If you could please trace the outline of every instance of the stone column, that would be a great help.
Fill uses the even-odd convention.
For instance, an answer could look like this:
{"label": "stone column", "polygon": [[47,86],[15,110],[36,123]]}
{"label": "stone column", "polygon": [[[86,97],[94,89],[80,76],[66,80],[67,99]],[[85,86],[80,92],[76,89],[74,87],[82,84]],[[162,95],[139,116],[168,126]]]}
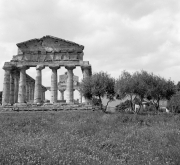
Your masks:
{"label": "stone column", "polygon": [[4,76],[3,89],[2,102],[3,107],[4,106],[9,104],[10,89],[10,72],[12,68],[9,64],[9,66],[5,64],[3,68],[5,71]]}
{"label": "stone column", "polygon": [[45,98],[45,87],[42,87],[42,99],[44,102]]}
{"label": "stone column", "polygon": [[82,103],[82,94],[80,90],[78,90],[79,94],[79,103]]}
{"label": "stone column", "polygon": [[67,103],[73,103],[74,98],[73,97],[73,69],[77,68],[75,67],[77,66],[71,65],[64,67],[68,70],[67,75],[68,75],[67,82],[67,89],[66,87],[67,93]]}
{"label": "stone column", "polygon": [[35,85],[34,81],[31,81],[30,84],[30,99],[31,101],[34,100],[34,83]]}
{"label": "stone column", "polygon": [[45,94],[46,90],[44,90],[43,95],[43,100],[45,100]]}
{"label": "stone column", "polygon": [[19,82],[19,75],[20,77],[19,73],[20,75],[19,70],[15,70],[14,73],[14,103],[17,103],[18,101],[18,96]]}
{"label": "stone column", "polygon": [[12,106],[14,103],[14,72],[15,71],[11,70],[10,75],[10,93],[9,102]]}
{"label": "stone column", "polygon": [[28,90],[27,93],[28,97],[26,98],[28,98],[28,102],[32,101],[31,100],[31,83],[29,79],[27,89]]}
{"label": "stone column", "polygon": [[49,102],[54,103],[58,102],[57,101],[58,92],[57,89],[58,91],[57,84],[57,69],[61,68],[60,67],[59,65],[50,65],[49,68],[52,69],[51,82],[51,101]]}
{"label": "stone column", "polygon": [[27,78],[27,75],[26,78],[26,100],[28,103],[29,99],[29,82]]}
{"label": "stone column", "polygon": [[[83,78],[86,78],[91,76],[92,75],[91,66],[92,65],[85,65],[81,66],[81,67],[83,75]],[[91,103],[90,102],[90,100],[86,98],[82,97],[82,100],[87,104]]]}
{"label": "stone column", "polygon": [[64,98],[64,91],[66,90],[59,90],[60,92],[60,100],[62,100],[63,102]]}
{"label": "stone column", "polygon": [[25,66],[21,65],[23,66],[18,66],[18,67],[20,70],[20,77],[19,84],[18,99],[18,104],[21,105],[26,105],[26,71],[28,68],[29,67]]}
{"label": "stone column", "polygon": [[42,87],[42,75],[41,70],[45,68],[45,66],[43,65],[37,65],[36,68],[36,78],[35,82],[34,97],[34,103],[41,103],[42,101],[41,97]]}

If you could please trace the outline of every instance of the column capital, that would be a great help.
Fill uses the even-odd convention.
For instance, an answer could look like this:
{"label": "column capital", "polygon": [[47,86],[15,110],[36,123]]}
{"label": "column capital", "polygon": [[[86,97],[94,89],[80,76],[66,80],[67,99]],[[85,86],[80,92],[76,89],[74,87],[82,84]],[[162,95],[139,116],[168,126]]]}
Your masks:
{"label": "column capital", "polygon": [[17,68],[21,70],[25,70],[29,69],[29,67],[25,65],[18,65]]}
{"label": "column capital", "polygon": [[68,70],[72,70],[76,68],[76,66],[74,65],[68,65],[64,67]]}
{"label": "column capital", "polygon": [[12,72],[17,75],[19,74],[19,70],[20,69],[16,68],[15,69],[14,68]]}
{"label": "column capital", "polygon": [[37,65],[36,68],[36,70],[41,70],[45,68],[45,66],[43,65]]}
{"label": "column capital", "polygon": [[4,70],[11,70],[15,67],[11,64],[6,62],[5,63],[3,67]]}
{"label": "column capital", "polygon": [[81,68],[82,70],[87,69],[91,69],[91,65],[82,65]]}
{"label": "column capital", "polygon": [[60,65],[49,65],[49,68],[52,69],[59,69],[60,67]]}
{"label": "column capital", "polygon": [[60,92],[63,92],[67,89],[59,89]]}

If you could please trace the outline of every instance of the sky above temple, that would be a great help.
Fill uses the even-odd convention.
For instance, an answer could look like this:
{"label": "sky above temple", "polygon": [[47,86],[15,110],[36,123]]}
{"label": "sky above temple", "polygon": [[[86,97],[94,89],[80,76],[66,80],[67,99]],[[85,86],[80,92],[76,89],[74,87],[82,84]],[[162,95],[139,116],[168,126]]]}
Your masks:
{"label": "sky above temple", "polygon": [[[176,82],[180,81],[180,0],[50,0],[0,0],[0,67],[2,68],[5,61],[10,61],[13,55],[17,55],[17,50],[16,43],[22,42],[34,38],[40,38],[46,35],[50,35],[78,43],[85,46],[84,53],[84,60],[91,63],[93,72],[104,71],[117,78],[124,69],[132,73],[136,71],[145,70],[172,80]],[[50,86],[51,69],[46,68],[43,72],[43,85]],[[3,79],[4,71],[0,68],[0,92],[3,87]],[[35,79],[35,67],[26,72]],[[77,68],[74,73],[82,78],[81,68]],[[63,68],[57,72],[62,75],[66,70]]]}

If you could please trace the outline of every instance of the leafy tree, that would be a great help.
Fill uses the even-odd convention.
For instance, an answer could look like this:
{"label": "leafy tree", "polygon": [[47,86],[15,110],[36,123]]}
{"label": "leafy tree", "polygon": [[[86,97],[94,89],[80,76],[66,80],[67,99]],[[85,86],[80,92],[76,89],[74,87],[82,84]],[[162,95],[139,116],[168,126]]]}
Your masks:
{"label": "leafy tree", "polygon": [[2,104],[2,91],[0,91],[0,104]]}
{"label": "leafy tree", "polygon": [[134,79],[130,73],[126,71],[123,71],[122,73],[116,81],[115,86],[115,90],[117,95],[117,99],[130,98],[130,105],[132,110],[134,109],[133,106],[133,101],[134,97],[132,96],[135,96],[135,83]]}
{"label": "leafy tree", "polygon": [[168,109],[171,109],[171,111],[176,113],[180,113],[180,92],[178,92],[174,95],[173,95],[169,102],[168,107]]}
{"label": "leafy tree", "polygon": [[175,83],[170,80],[167,80],[159,76],[152,75],[151,78],[151,82],[148,87],[149,87],[148,94],[153,102],[157,110],[158,108],[159,110],[159,104],[160,100],[165,99],[169,100],[172,96],[174,94],[175,94],[176,89],[174,84]]}
{"label": "leafy tree", "polygon": [[115,86],[115,82],[114,78],[113,78],[108,74],[104,72],[98,72],[100,73],[95,73],[90,77],[83,79],[83,80],[81,84],[81,88],[80,86],[83,95],[85,98],[92,99],[92,97],[96,97],[100,100],[101,106],[101,110],[102,108],[102,99],[105,95],[108,99],[108,101],[107,103],[104,111],[106,111],[107,107],[109,103],[109,102],[113,100],[115,95],[114,86]]}
{"label": "leafy tree", "polygon": [[92,98],[92,81],[91,77],[86,77],[88,78],[83,79],[81,83],[80,84],[80,90],[84,97],[87,99],[91,100]]}
{"label": "leafy tree", "polygon": [[179,80],[176,86],[177,91],[180,91],[180,82]]}
{"label": "leafy tree", "polygon": [[159,76],[157,76],[152,73],[151,74],[147,72],[142,70],[141,72],[136,72],[132,75],[131,76],[128,72],[124,71],[116,83],[116,92],[123,98],[127,96],[127,95],[130,96],[132,103],[132,98],[134,95],[136,99],[137,95],[140,100],[140,106],[142,106],[142,103],[145,98],[152,100],[157,110],[158,108],[159,110],[159,103],[161,99],[165,99],[169,100],[175,92],[175,86],[173,81],[169,80],[167,80]]}
{"label": "leafy tree", "polygon": [[149,75],[146,71],[142,71],[140,72],[135,72],[132,77],[133,77],[134,81],[134,94],[139,97],[140,101],[140,105],[142,108],[142,103],[145,97],[146,98],[148,94],[148,88],[150,76]]}

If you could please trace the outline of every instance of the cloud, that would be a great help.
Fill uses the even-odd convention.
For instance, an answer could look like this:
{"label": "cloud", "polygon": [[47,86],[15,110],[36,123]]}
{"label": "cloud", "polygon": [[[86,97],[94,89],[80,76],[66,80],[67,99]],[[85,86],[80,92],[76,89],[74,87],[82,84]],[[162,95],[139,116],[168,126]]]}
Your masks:
{"label": "cloud", "polygon": [[[23,1],[17,0],[12,1],[8,0],[2,0],[0,3],[0,40],[1,62],[1,67],[5,61],[10,61],[13,55],[17,53],[17,49],[15,44],[27,40],[41,37],[45,35],[52,35],[78,43],[85,46],[84,53],[84,61],[91,61],[93,72],[102,71],[106,71],[116,78],[120,75],[122,70],[135,71],[143,69],[156,74],[160,74],[166,78],[170,77],[177,82],[179,79],[177,75],[180,70],[179,66],[180,60],[179,53],[180,55],[180,22],[180,13],[179,9],[180,5],[180,1],[176,0],[158,0],[154,1],[148,0],[100,0],[96,1],[84,0],[56,0],[48,1],[40,0],[36,1],[30,0]],[[44,83],[50,84],[50,77],[51,73],[47,68],[44,72]],[[36,74],[34,69],[27,72],[33,76]],[[77,69],[75,73],[82,77],[81,70]],[[1,78],[0,83],[0,88],[2,89],[3,80]],[[0,74],[3,78],[3,69]],[[60,69],[64,73],[64,69]]]}

